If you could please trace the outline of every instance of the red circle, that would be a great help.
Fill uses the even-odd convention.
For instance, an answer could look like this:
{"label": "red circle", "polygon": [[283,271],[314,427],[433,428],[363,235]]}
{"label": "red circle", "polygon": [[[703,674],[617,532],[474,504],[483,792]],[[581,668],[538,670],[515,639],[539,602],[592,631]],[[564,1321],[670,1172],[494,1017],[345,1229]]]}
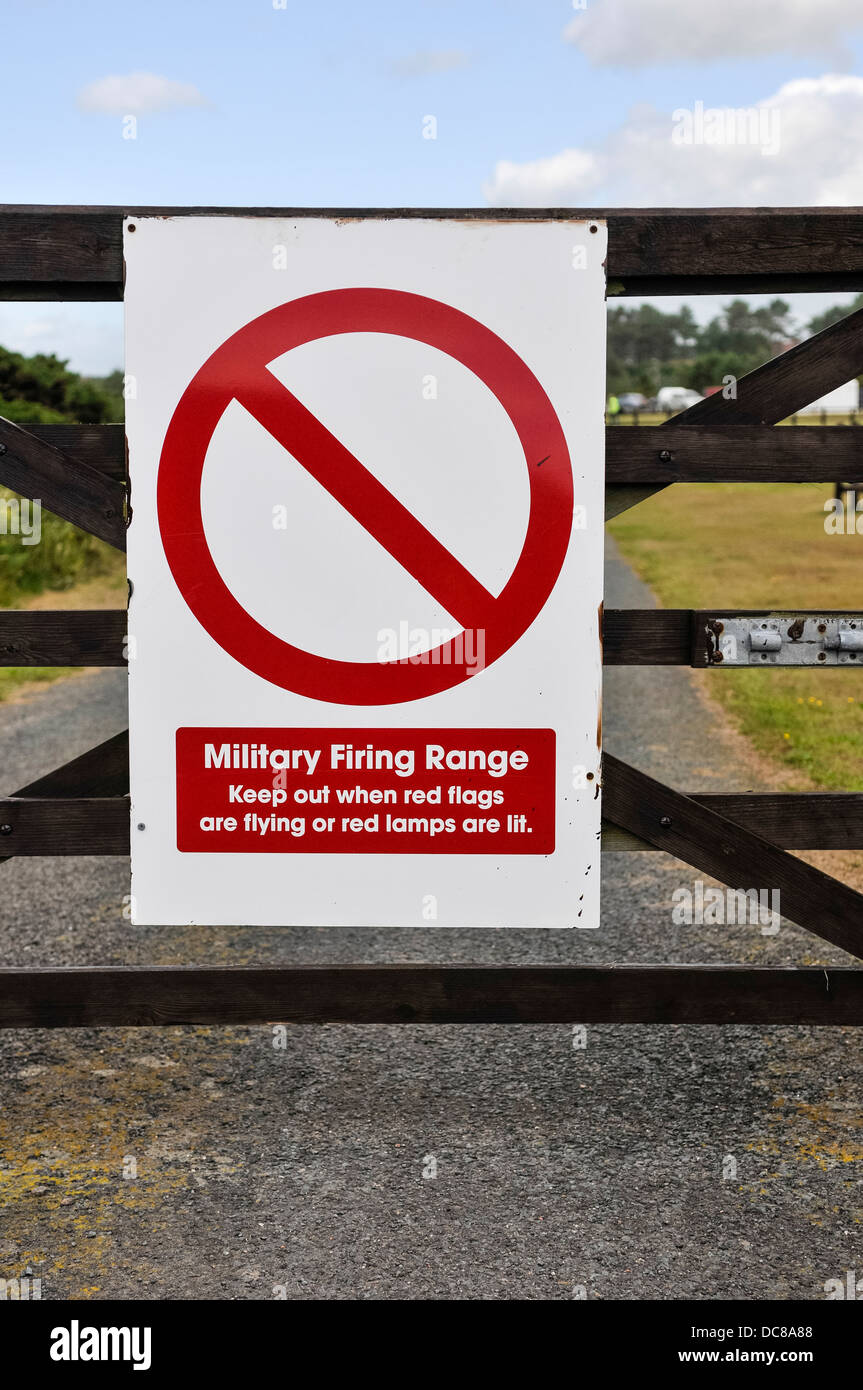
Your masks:
{"label": "red circle", "polygon": [[238,330],[206,360],[185,391],[168,426],[160,461],[157,491],[159,525],[167,561],[188,607],[212,638],[237,661],[273,684],[313,699],[347,705],[389,704],[424,698],[476,676],[455,639],[425,655],[423,664],[343,661],[322,657],[290,645],[257,622],[237,601],[218,572],[205,537],[201,507],[201,483],[206,454],[217,423],[243,383],[260,377],[268,363],[293,348],[322,337],[354,332],[393,334],[411,338],[447,353],[475,374],[492,392],[509,415],[524,452],[530,487],[530,515],[523,548],[509,580],[494,602],[491,622],[485,624],[485,666],[492,664],[526,631],[547,601],[564,561],[571,531],[573,508],[572,468],[563,430],[544,389],[520,357],[495,333],[461,311],[431,298],[397,290],[354,288],[311,294],[270,310]]}

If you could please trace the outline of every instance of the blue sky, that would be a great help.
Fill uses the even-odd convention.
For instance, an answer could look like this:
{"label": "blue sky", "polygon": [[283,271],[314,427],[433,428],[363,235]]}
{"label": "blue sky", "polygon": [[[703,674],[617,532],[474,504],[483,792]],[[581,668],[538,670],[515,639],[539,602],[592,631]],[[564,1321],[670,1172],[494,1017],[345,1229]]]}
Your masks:
{"label": "blue sky", "polygon": [[[577,11],[569,0],[367,0],[362,4],[259,0],[154,0],[134,7],[101,0],[2,0],[3,100],[0,110],[0,196],[2,202],[350,206],[463,206],[536,202],[598,207],[629,204],[863,203],[863,7],[855,0],[726,0],[719,7],[685,0],[591,0]],[[57,351],[82,371],[102,372],[121,362],[119,306],[0,305],[0,341],[24,351]],[[673,112],[710,107],[760,107],[782,115],[782,148],[675,148],[671,138]],[[423,120],[431,114],[437,121],[437,139],[423,139]],[[802,318],[823,305],[822,296],[798,305]],[[136,139],[123,138],[131,114],[137,121]]]}

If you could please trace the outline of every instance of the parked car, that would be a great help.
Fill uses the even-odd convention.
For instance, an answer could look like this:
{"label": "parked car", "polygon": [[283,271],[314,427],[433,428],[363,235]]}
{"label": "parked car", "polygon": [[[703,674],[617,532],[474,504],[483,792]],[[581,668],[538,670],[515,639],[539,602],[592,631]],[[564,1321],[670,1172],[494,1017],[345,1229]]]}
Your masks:
{"label": "parked car", "polygon": [[670,413],[678,412],[686,409],[704,399],[699,393],[693,390],[681,387],[668,386],[660,389],[657,396],[657,407],[659,411]]}
{"label": "parked car", "polygon": [[628,414],[632,413],[636,413],[645,409],[648,404],[647,398],[643,394],[635,392],[627,392],[619,396],[621,411]]}

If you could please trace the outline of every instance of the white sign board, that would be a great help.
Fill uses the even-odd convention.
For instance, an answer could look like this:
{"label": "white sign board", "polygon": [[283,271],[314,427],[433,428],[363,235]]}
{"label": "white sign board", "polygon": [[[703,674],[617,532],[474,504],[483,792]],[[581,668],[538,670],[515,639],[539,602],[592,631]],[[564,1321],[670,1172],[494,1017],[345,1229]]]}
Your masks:
{"label": "white sign board", "polygon": [[598,222],[411,218],[130,217],[125,224],[128,437],[132,516],[128,540],[133,920],[143,924],[386,925],[595,927],[598,923],[600,804],[599,800],[606,228]]}

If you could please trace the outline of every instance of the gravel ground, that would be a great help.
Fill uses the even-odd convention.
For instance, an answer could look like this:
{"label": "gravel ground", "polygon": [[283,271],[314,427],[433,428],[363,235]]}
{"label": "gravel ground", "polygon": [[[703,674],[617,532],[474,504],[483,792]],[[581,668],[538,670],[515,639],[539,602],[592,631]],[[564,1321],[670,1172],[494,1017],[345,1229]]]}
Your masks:
{"label": "gravel ground", "polygon": [[[584,1037],[565,1027],[290,1027],[281,1039],[265,1027],[0,1032],[0,1277],[41,1274],[44,1299],[501,1298],[821,1299],[825,1280],[863,1266],[860,1034],[849,1029],[590,1026]],[[844,955],[787,923],[775,937],[751,927],[686,927],[671,922],[671,893],[699,876],[665,854],[605,854],[603,859],[603,927],[597,932],[132,928],[123,916],[129,866],[122,859],[19,860],[0,867],[0,935],[7,964],[221,963],[419,960],[486,963],[632,961],[840,962]],[[637,667],[606,672],[605,747],[686,790],[758,789],[758,768],[697,692],[695,676],[685,670]],[[0,709],[0,789],[4,794],[125,726],[125,676],[101,671],[77,677]],[[649,606],[653,599],[611,551],[607,589],[609,606]]]}

